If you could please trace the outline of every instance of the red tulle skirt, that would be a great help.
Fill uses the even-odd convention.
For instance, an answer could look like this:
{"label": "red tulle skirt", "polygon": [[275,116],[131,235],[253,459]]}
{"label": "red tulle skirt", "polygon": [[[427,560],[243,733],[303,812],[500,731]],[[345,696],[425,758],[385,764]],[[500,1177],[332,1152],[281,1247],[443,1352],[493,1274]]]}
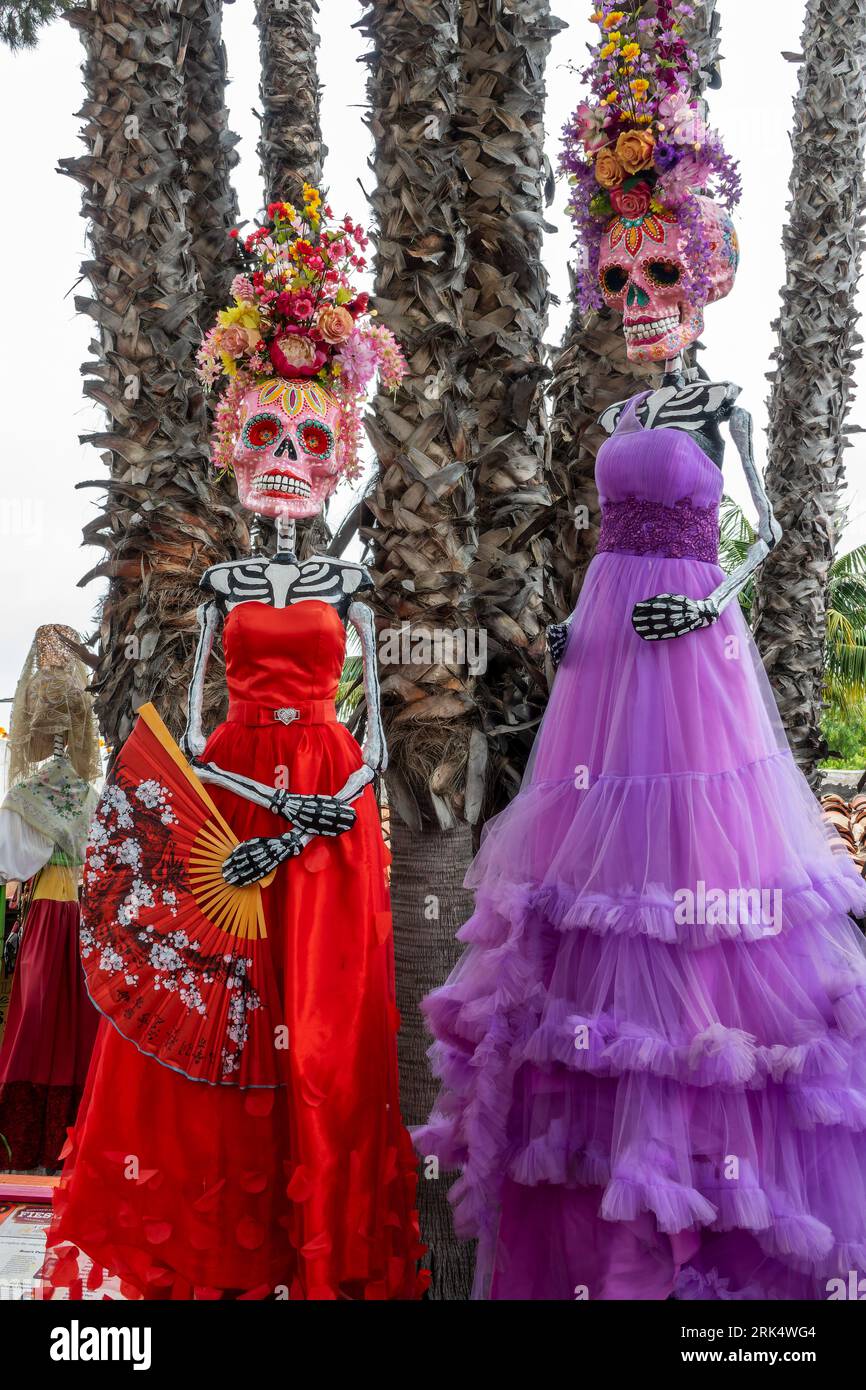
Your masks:
{"label": "red tulle skirt", "polygon": [[[49,1283],[78,1297],[78,1251],[121,1278],[129,1297],[162,1298],[412,1299],[425,1287],[415,1210],[416,1162],[399,1114],[392,945],[384,847],[375,796],[369,787],[357,803],[353,830],[336,839],[313,841],[297,860],[281,867],[264,894],[267,951],[287,1030],[289,1084],[243,1088],[191,1080],[141,1053],[104,1019],[55,1205],[46,1275]],[[293,791],[336,792],[359,763],[358,745],[342,725],[250,726],[229,722],[212,736],[204,758],[271,784],[282,766]],[[213,790],[214,799],[240,840],[282,829],[271,814],[231,794]]]}
{"label": "red tulle skirt", "polygon": [[0,1143],[0,1169],[18,1171],[40,1167],[59,1168],[68,1126],[74,1123],[96,1036],[98,1016],[87,995],[78,951],[79,903],[36,898],[29,909],[22,945],[13,978],[8,1016],[0,1054],[0,1134],[4,1135],[12,1156]]}

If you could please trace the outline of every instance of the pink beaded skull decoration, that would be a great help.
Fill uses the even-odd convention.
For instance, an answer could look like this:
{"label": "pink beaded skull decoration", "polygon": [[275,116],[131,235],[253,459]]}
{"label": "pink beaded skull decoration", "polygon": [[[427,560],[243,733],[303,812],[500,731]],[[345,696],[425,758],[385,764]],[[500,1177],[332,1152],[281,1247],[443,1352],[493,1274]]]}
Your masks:
{"label": "pink beaded skull decoration", "polygon": [[[699,339],[704,327],[704,305],[727,296],[733,287],[739,256],[737,237],[730,215],[708,198],[693,198],[700,221],[699,238],[694,238],[692,225],[670,211],[650,208],[649,190],[634,189],[635,199],[623,198],[624,210],[611,222],[603,240],[599,264],[599,280],[605,303],[623,313],[628,358],[636,364],[671,360]],[[700,247],[709,253],[697,263]]]}
{"label": "pink beaded skull decoration", "polygon": [[263,516],[297,519],[318,515],[336,487],[343,468],[341,439],[339,434],[341,405],[333,393],[319,382],[274,378],[256,382],[244,391],[239,402],[237,440],[232,464],[242,505]]}
{"label": "pink beaded skull decoration", "polygon": [[217,395],[210,457],[219,474],[235,473],[242,503],[261,514],[291,519],[316,515],[343,476],[351,481],[359,475],[363,408],[375,379],[383,392],[395,391],[408,368],[398,343],[388,328],[380,324],[366,294],[353,281],[365,267],[366,232],[349,216],[338,221],[318,190],[304,183],[302,207],[279,201],[269,204],[266,221],[244,238],[232,231],[240,262],[231,284],[232,302],[218,312],[197,353],[197,373],[206,390]]}

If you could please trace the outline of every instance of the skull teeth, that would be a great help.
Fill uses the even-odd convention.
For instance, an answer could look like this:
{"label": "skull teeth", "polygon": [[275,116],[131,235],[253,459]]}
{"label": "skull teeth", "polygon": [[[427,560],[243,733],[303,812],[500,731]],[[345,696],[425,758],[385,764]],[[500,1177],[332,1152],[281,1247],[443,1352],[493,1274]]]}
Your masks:
{"label": "skull teeth", "polygon": [[254,479],[252,486],[255,492],[270,492],[297,496],[303,498],[309,497],[311,493],[311,485],[304,480],[285,474],[266,474]]}
{"label": "skull teeth", "polygon": [[666,335],[680,327],[680,315],[672,315],[653,322],[636,324],[626,324],[624,328],[625,336],[628,342],[639,342]]}

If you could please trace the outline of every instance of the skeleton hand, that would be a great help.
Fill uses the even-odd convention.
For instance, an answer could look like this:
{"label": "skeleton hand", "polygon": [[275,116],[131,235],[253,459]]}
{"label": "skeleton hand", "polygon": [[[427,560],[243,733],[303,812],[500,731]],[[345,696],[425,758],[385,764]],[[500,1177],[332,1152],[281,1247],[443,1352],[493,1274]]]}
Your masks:
{"label": "skeleton hand", "polygon": [[663,594],[639,603],[634,608],[632,614],[632,624],[638,635],[646,641],[655,641],[676,638],[712,625],[719,618],[719,609],[711,599],[695,600],[681,595]]}
{"label": "skeleton hand", "polygon": [[356,817],[355,809],[331,796],[307,795],[297,795],[281,789],[276,789],[269,809],[276,814],[281,815],[296,827],[307,832],[330,837],[341,835],[353,827]]}
{"label": "skeleton hand", "polygon": [[546,629],[546,644],[554,669],[558,669],[564,656],[569,634],[569,620],[563,623],[551,624]]}
{"label": "skeleton hand", "polygon": [[244,887],[260,880],[285,861],[300,854],[306,842],[305,838],[299,831],[293,830],[280,837],[256,837],[240,843],[225,860],[222,866],[222,875],[225,881],[234,886]]}
{"label": "skeleton hand", "polygon": [[9,933],[3,945],[3,965],[7,976],[11,976],[14,970],[21,942],[21,936],[20,927],[18,927]]}

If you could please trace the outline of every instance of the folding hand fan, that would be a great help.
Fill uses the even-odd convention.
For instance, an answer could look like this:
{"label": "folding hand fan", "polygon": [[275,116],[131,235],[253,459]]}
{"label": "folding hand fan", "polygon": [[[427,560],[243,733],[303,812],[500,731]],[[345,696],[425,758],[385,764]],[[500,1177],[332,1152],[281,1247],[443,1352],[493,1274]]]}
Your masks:
{"label": "folding hand fan", "polygon": [[267,941],[261,894],[274,875],[248,887],[234,887],[222,880],[221,865],[238,841],[202,783],[197,778],[152,705],[142,706],[134,730],[118,755],[93,819],[84,870],[82,901],[81,955],[92,1001],[137,1048],[193,1080],[242,1086],[273,1086],[285,1082],[285,1053],[275,1046],[275,1030],[282,1019]]}

